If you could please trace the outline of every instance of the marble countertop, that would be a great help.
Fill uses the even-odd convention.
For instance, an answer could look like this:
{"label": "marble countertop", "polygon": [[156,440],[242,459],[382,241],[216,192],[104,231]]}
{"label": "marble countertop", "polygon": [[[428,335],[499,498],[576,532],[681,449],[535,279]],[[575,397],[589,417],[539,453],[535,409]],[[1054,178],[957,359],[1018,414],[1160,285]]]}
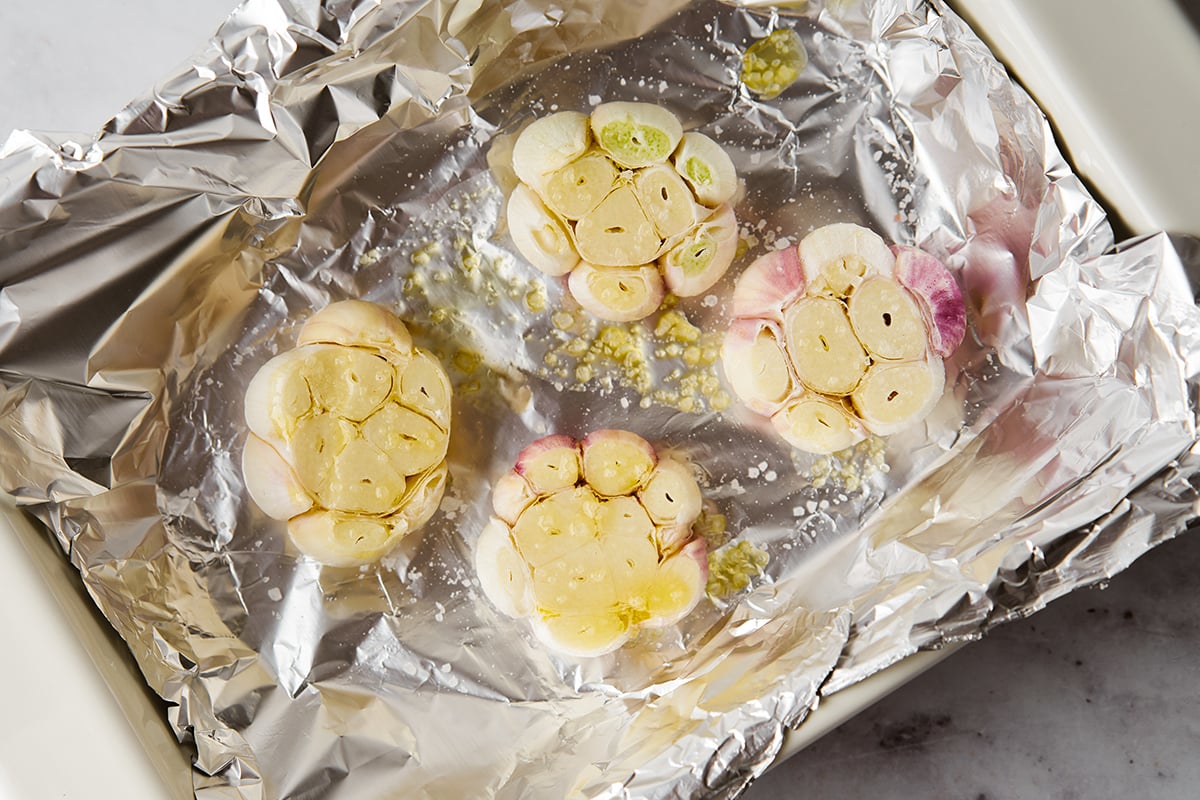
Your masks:
{"label": "marble countertop", "polygon": [[1200,793],[1200,564],[1200,533],[1194,532],[1158,547],[1113,578],[1106,590],[1083,589],[1061,598],[1030,618],[995,628],[981,641],[969,645],[766,774],[743,796],[748,800],[788,800],[806,798],[1009,800],[1040,798],[1066,800],[1142,797],[1158,800],[1194,800]]}
{"label": "marble countertop", "polygon": [[[1197,797],[1200,784],[1200,667],[1200,535],[1189,535],[1164,545],[1115,578],[1108,589],[1077,591],[1030,618],[998,628],[980,642],[970,645],[767,774],[745,796],[751,800],[775,798],[963,798],[973,800],[1016,798],[1112,798],[1136,795],[1171,800]],[[133,0],[105,10],[86,0],[65,0],[51,5],[0,4],[0,144],[13,128],[90,131],[197,48],[233,6],[235,0],[194,0],[188,4]],[[0,799],[9,796],[0,780]]]}

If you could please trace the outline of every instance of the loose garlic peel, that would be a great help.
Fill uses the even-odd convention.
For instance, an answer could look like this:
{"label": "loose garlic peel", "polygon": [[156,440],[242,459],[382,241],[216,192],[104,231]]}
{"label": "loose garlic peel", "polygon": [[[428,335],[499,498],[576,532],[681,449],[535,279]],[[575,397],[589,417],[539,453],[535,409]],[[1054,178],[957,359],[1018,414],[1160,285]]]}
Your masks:
{"label": "loose garlic peel", "polygon": [[493,494],[494,516],[479,536],[474,560],[482,589],[497,609],[510,616],[530,619],[534,633],[545,646],[566,656],[587,657],[609,653],[624,644],[639,628],[672,625],[687,615],[703,596],[707,579],[707,544],[693,528],[702,511],[702,494],[689,465],[673,458],[660,458],[653,447],[641,437],[626,431],[602,429],[579,441],[559,434],[535,441],[519,454],[514,468],[497,482]]}
{"label": "loose garlic peel", "polygon": [[667,289],[678,296],[693,296],[706,291],[725,273],[737,252],[737,222],[728,203],[738,189],[733,161],[717,143],[697,131],[684,134],[677,118],[666,109],[646,103],[615,102],[599,105],[583,125],[579,112],[560,112],[537,120],[518,137],[513,150],[513,168],[522,181],[510,198],[507,219],[513,243],[534,267],[550,275],[574,274],[574,270],[650,268],[659,272],[659,281],[641,277],[615,294],[582,296],[576,290],[595,285],[595,280],[569,280],[568,288],[581,306],[603,320],[628,321],[644,318],[658,309]]}
{"label": "loose garlic peel", "polygon": [[250,432],[243,454],[243,473],[250,496],[269,517],[288,521],[288,533],[301,552],[331,566],[357,566],[375,561],[390,551],[401,538],[422,526],[436,511],[444,491],[447,471],[445,461],[449,438],[451,387],[443,368],[430,354],[414,346],[403,323],[381,306],[361,301],[342,301],[313,314],[301,330],[298,347],[270,359],[251,380],[243,407]]}
{"label": "loose garlic peel", "polygon": [[734,291],[734,318],[722,349],[725,372],[732,389],[753,412],[769,417],[777,433],[797,449],[819,454],[838,452],[859,443],[869,434],[887,436],[910,427],[926,417],[944,391],[945,370],[942,358],[951,355],[965,332],[965,310],[954,278],[935,257],[912,248],[889,248],[878,235],[856,224],[838,223],[815,230],[793,248],[763,256],[745,270]]}

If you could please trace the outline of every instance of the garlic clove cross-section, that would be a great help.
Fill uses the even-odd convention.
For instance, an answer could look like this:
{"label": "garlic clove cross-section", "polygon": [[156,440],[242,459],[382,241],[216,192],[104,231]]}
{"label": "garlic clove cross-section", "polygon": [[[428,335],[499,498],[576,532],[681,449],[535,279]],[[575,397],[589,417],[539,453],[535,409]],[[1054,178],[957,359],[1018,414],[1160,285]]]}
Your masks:
{"label": "garlic clove cross-section", "polygon": [[342,301],[315,313],[300,330],[298,347],[274,357],[259,369],[247,388],[243,406],[249,432],[241,463],[248,493],[257,506],[270,517],[287,521],[292,542],[305,554],[330,566],[357,566],[375,561],[391,550],[400,539],[424,525],[440,505],[447,478],[445,459],[449,440],[451,389],[446,373],[431,355],[413,345],[404,323],[381,306],[361,301]]}
{"label": "garlic clove cross-section", "polygon": [[[707,546],[703,537],[691,527],[700,514],[703,498],[689,464],[674,457],[661,457],[645,439],[626,430],[599,430],[579,441],[563,435],[549,436],[531,443],[519,454],[515,468],[496,482],[492,501],[496,513],[481,532],[475,548],[475,565],[483,592],[497,610],[512,617],[529,619],[534,636],[550,650],[569,657],[584,658],[608,654],[630,640],[640,627],[653,628],[674,624],[686,617],[703,597],[707,579]],[[663,531],[670,531],[671,541],[664,541]]]}
{"label": "garlic clove cross-section", "polygon": [[519,134],[512,148],[512,166],[520,181],[507,199],[508,232],[517,251],[535,268],[550,276],[568,276],[567,289],[583,309],[605,321],[635,321],[658,310],[668,289],[681,298],[702,293],[714,285],[729,268],[738,250],[738,226],[731,202],[740,187],[733,161],[716,141],[696,131],[684,133],[678,119],[667,109],[648,103],[618,101],[601,104],[587,118],[575,111],[562,111],[535,121]]}
{"label": "garlic clove cross-section", "polygon": [[962,294],[953,276],[937,258],[913,247],[888,247],[879,236],[859,225],[840,223],[813,230],[798,244],[759,257],[740,275],[733,293],[733,317],[722,351],[725,376],[733,391],[752,412],[769,418],[778,435],[797,449],[827,455],[855,445],[869,434],[886,437],[912,427],[931,413],[945,389],[945,362],[963,340],[967,319]]}

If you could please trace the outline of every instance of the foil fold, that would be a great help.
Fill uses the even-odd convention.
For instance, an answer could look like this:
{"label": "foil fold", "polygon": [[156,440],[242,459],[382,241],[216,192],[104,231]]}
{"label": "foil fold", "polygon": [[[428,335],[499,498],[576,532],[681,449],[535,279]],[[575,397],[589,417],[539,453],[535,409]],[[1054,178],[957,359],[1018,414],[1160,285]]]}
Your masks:
{"label": "foil fold", "polygon": [[[819,700],[921,649],[974,638],[1077,587],[1109,579],[1144,552],[1194,523],[1197,498],[1196,380],[1200,369],[1200,315],[1193,300],[1197,243],[1157,234],[1117,245],[1103,211],[1063,161],[1044,117],[969,29],[942,2],[832,0],[784,10],[757,3],[329,0],[247,0],[189,66],[119,113],[95,138],[14,133],[0,153],[0,484],[48,527],[168,708],[169,726],[193,749],[197,798],[438,797],[733,798],[764,770]],[[856,221],[940,255],[960,278],[969,307],[969,339],[950,362],[946,397],[923,427],[888,439],[882,469],[817,482],[817,459],[793,453],[737,414],[648,402],[618,372],[567,382],[544,371],[559,331],[522,294],[541,278],[514,253],[503,229],[503,177],[490,169],[489,153],[535,114],[593,105],[602,98],[659,101],[727,146],[748,189],[736,208],[755,253],[828,222]],[[610,426],[636,429],[698,462],[735,535],[769,552],[768,571],[735,597],[706,604],[676,630],[603,659],[574,662],[546,654],[519,624],[490,608],[471,574],[472,542],[487,518],[490,485],[531,437]],[[457,372],[449,498],[427,530],[377,567],[353,574],[324,569],[291,551],[279,525],[257,513],[241,485],[242,390],[259,365],[288,345],[306,313],[343,296],[375,300],[402,311],[422,346],[479,359],[481,370]],[[759,101],[737,78],[741,52],[778,27],[795,28],[810,56],[799,82],[774,101]],[[721,329],[730,279],[681,310],[702,329]],[[655,356],[648,365],[658,383],[678,364]],[[561,287],[543,281],[549,309],[564,302]]]}

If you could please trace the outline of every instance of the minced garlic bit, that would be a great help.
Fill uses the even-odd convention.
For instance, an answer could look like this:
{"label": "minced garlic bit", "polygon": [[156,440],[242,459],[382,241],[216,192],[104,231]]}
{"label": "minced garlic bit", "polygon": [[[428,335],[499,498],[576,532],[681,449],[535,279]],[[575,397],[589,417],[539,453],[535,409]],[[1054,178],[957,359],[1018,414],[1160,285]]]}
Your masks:
{"label": "minced garlic bit", "polygon": [[872,436],[847,449],[816,459],[810,468],[809,475],[813,488],[820,488],[830,483],[852,492],[859,491],[869,479],[878,473],[888,473],[886,461],[886,444],[884,438]]}
{"label": "minced garlic bit", "polygon": [[749,586],[753,578],[762,573],[769,562],[769,553],[748,541],[744,540],[721,548],[708,554],[709,572],[706,592],[711,598],[726,599]]}
{"label": "minced garlic bit", "polygon": [[361,254],[357,262],[358,267],[371,266],[379,262],[383,255],[380,247],[375,247]]}
{"label": "minced garlic bit", "polygon": [[410,257],[412,264],[419,266],[423,266],[429,264],[433,257],[441,253],[441,248],[437,241],[431,241],[425,243],[413,251]]}
{"label": "minced garlic bit", "polygon": [[707,503],[692,526],[694,533],[705,539],[710,553],[727,544],[730,538],[727,527],[727,517],[715,510],[715,506],[710,507]]}
{"label": "minced garlic bit", "polygon": [[556,337],[544,357],[541,377],[582,385],[598,379],[604,392],[619,386],[632,389],[642,395],[639,405],[644,408],[655,404],[693,413],[727,409],[732,401],[717,377],[722,331],[707,332],[694,325],[676,308],[662,313],[652,327],[644,323],[602,323],[564,311],[556,312],[551,319]]}
{"label": "minced garlic bit", "polygon": [[751,45],[744,54],[740,79],[749,90],[763,99],[774,99],[797,79],[808,63],[807,54],[798,34],[790,28],[781,28]]}
{"label": "minced garlic bit", "polygon": [[529,289],[525,295],[525,303],[528,310],[534,313],[539,313],[545,310],[547,303],[547,298],[544,284],[539,281],[535,281],[531,289]]}
{"label": "minced garlic bit", "polygon": [[472,374],[478,370],[482,363],[483,359],[480,354],[473,352],[464,350],[460,350],[454,356],[451,363],[456,368],[465,374]]}
{"label": "minced garlic bit", "polygon": [[673,341],[690,343],[698,341],[701,335],[701,330],[692,324],[679,312],[673,310],[662,314],[659,319],[654,332],[657,337]]}

